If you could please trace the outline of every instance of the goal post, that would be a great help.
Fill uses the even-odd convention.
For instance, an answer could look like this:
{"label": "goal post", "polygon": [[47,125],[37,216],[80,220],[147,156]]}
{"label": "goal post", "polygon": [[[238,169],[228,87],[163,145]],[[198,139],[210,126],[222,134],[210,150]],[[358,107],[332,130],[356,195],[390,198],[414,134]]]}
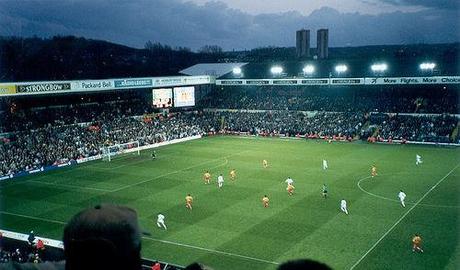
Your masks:
{"label": "goal post", "polygon": [[114,157],[125,154],[130,153],[140,155],[140,148],[139,141],[134,141],[126,143],[112,145],[108,146],[104,146],[102,149],[102,159],[105,161],[111,161]]}

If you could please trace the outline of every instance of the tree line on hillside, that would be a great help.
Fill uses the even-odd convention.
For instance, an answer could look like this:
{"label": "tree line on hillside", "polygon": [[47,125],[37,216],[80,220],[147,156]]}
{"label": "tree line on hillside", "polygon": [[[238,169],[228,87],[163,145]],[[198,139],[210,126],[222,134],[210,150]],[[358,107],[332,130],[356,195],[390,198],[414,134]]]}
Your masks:
{"label": "tree line on hillside", "polygon": [[[87,79],[97,79],[115,77],[137,77],[178,75],[181,70],[198,63],[249,62],[271,62],[309,60],[296,58],[295,48],[289,47],[263,47],[245,51],[224,51],[221,47],[214,45],[205,45],[196,52],[186,47],[173,47],[159,43],[148,41],[142,50],[104,41],[71,36],[57,36],[50,38],[42,38],[0,37],[0,82],[15,81],[62,80]],[[434,58],[439,59],[445,63],[458,63],[460,47],[460,43],[452,44],[434,44],[375,46],[336,48],[330,48],[330,59],[385,59],[403,61],[413,59],[427,59]],[[313,47],[310,55],[315,55]]]}
{"label": "tree line on hillside", "polygon": [[163,76],[177,75],[180,70],[201,62],[217,62],[223,50],[216,46],[205,46],[198,52],[192,52],[189,48],[183,47],[176,48],[158,43],[147,42],[144,49],[137,49],[103,41],[67,36],[63,37],[59,36],[48,39],[36,38],[0,37],[0,81],[72,80],[77,79],[97,79],[115,77],[130,77]]}

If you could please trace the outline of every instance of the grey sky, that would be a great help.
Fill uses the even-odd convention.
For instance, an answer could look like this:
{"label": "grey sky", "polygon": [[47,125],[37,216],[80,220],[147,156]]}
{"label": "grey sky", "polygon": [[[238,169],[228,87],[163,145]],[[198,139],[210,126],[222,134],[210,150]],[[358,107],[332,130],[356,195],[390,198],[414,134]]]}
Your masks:
{"label": "grey sky", "polygon": [[[387,12],[402,11],[418,11],[424,9],[425,7],[421,5],[408,2],[403,5],[395,1],[387,1],[371,0],[367,1],[359,0],[219,0],[230,7],[255,15],[263,13],[275,13],[291,11],[297,11],[303,15],[308,15],[315,10],[324,7],[331,7],[341,12],[358,12],[364,14],[378,14]],[[183,0],[184,3],[190,1],[201,5],[215,0]]]}
{"label": "grey sky", "polygon": [[25,1],[11,0],[0,0],[0,35],[33,36],[73,35],[96,39],[101,39],[140,48],[149,40],[175,46],[182,46],[197,49],[205,45],[218,45],[227,50],[236,49],[249,49],[262,46],[295,46],[295,31],[301,28],[312,29],[311,47],[315,47],[316,30],[320,28],[329,28],[330,46],[354,46],[387,44],[459,42],[460,38],[458,23],[459,13],[458,0],[296,0],[223,0],[219,2],[202,0],[32,0]]}

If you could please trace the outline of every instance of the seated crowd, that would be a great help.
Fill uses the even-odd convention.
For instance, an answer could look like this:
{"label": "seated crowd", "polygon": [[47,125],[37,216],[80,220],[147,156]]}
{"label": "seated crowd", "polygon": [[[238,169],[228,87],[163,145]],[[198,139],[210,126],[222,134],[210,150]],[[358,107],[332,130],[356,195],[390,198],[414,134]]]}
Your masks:
{"label": "seated crowd", "polygon": [[68,162],[68,161],[97,155],[102,153],[102,146],[125,143],[137,140],[142,145],[149,144],[202,134],[202,129],[191,114],[178,114],[173,117],[163,120],[158,118],[153,120],[137,119],[131,117],[117,118],[110,120],[83,125],[51,126],[44,128],[28,131],[23,131],[16,133],[5,142],[0,144],[0,175],[7,175],[16,173],[23,170],[28,171],[55,164]]}
{"label": "seated crowd", "polygon": [[453,142],[451,136],[453,131],[458,124],[458,117],[446,115],[436,116],[423,116],[393,115],[381,114],[371,117],[371,124],[379,128],[379,136],[384,139],[398,139],[403,138],[410,141],[448,143]]}
{"label": "seated crowd", "polygon": [[32,230],[28,237],[28,241],[26,242],[10,239],[3,239],[5,238],[0,231],[0,263],[6,263],[10,262],[23,263],[28,262],[36,264],[48,259],[49,255],[46,251],[45,245],[42,239],[36,238]]}
{"label": "seated crowd", "polygon": [[128,93],[124,93],[119,95],[109,95],[112,99],[107,99],[104,95],[95,97],[88,97],[77,99],[62,100],[62,98],[55,101],[58,104],[66,102],[68,104],[54,105],[53,100],[45,106],[35,106],[26,102],[8,101],[0,102],[0,117],[3,121],[0,121],[0,133],[5,132],[12,132],[35,129],[50,126],[58,126],[99,121],[103,121],[128,116],[142,115],[150,109],[146,100],[142,95],[137,95]]}
{"label": "seated crowd", "polygon": [[343,136],[352,137],[356,135],[363,123],[364,118],[362,113],[317,113],[313,115],[308,115],[301,112],[289,111],[269,111],[265,112],[207,112],[205,118],[214,119],[214,123],[220,120],[224,121],[223,129],[232,132],[247,132],[254,135],[261,134],[285,134],[288,136],[294,136],[298,134],[305,135],[330,136]]}
{"label": "seated crowd", "polygon": [[41,257],[40,257],[39,253],[31,252],[27,252],[21,251],[21,248],[17,248],[13,251],[12,251],[1,249],[0,252],[0,263],[16,262],[19,263],[27,262],[36,263],[41,263],[42,261]]}
{"label": "seated crowd", "polygon": [[[233,112],[224,111],[206,112],[173,113],[167,117],[157,116],[152,118],[140,117],[124,117],[78,125],[49,126],[38,129],[13,133],[0,144],[0,175],[8,175],[23,171],[37,170],[44,166],[61,164],[70,161],[102,154],[103,146],[139,141],[140,146],[197,135],[202,135],[221,131],[230,132],[245,132],[252,135],[267,135],[306,136],[310,138],[337,137],[344,138],[348,140],[356,139],[359,134],[365,140],[362,130],[365,124],[378,128],[378,135],[384,139],[403,139],[413,141],[446,142],[459,141],[451,136],[458,123],[458,119],[453,116],[423,116],[417,117],[402,115],[395,115],[391,117],[386,114],[371,115],[360,113],[331,113],[323,112],[308,114],[296,111]],[[366,136],[375,134],[375,129]]]}
{"label": "seated crowd", "polygon": [[256,89],[236,88],[217,90],[213,92],[200,102],[200,106],[206,108],[235,109],[260,110],[280,110],[313,111],[344,112],[375,112],[398,113],[459,113],[457,92],[454,90],[450,91],[442,89],[442,91],[426,89],[423,91],[418,89],[404,92],[393,89],[377,89],[373,88],[367,89],[334,88],[330,89],[324,88],[320,88],[307,91],[300,89],[294,89],[264,86]]}

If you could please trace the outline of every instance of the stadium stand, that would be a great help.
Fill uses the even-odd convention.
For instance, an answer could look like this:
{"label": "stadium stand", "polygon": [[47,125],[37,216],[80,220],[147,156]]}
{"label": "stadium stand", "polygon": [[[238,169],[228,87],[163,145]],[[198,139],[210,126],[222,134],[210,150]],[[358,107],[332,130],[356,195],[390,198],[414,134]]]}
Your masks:
{"label": "stadium stand", "polygon": [[395,87],[396,86],[377,88],[372,88],[356,86],[352,87],[335,87],[331,88],[309,87],[308,89],[297,87],[266,86],[256,87],[232,87],[216,90],[201,101],[200,106],[206,108],[244,109],[255,110],[280,110],[346,112],[352,111],[359,112],[417,113],[459,113],[458,102],[458,87],[445,88],[441,86]]}
{"label": "stadium stand", "polygon": [[432,116],[414,116],[385,114],[384,115],[370,116],[371,124],[380,129],[377,135],[384,139],[395,138],[404,138],[412,141],[429,142],[448,143],[453,141],[451,138],[452,132],[458,124],[458,118],[453,116],[446,115]]}
{"label": "stadium stand", "polygon": [[390,139],[440,143],[454,143],[459,141],[457,129],[458,118],[444,113],[458,114],[458,87],[418,87],[406,86],[386,88],[338,87],[310,89],[262,86],[255,88],[216,88],[198,101],[198,107],[190,111],[171,110],[168,115],[159,114],[149,105],[149,91],[135,91],[99,93],[88,95],[62,95],[28,98],[5,98],[0,101],[0,114],[4,120],[0,122],[1,141],[0,146],[0,176],[39,169],[45,166],[62,164],[70,161],[99,155],[103,146],[139,141],[141,146],[197,135],[201,135],[223,131],[228,133],[245,132],[254,135],[263,134],[291,136],[305,136],[310,138],[335,137],[366,140],[370,135],[385,140]]}
{"label": "stadium stand", "polygon": [[363,136],[362,128],[367,122],[374,127],[379,127],[381,137],[386,138],[436,142],[457,142],[458,138],[450,137],[458,124],[458,118],[444,115],[419,117],[406,115],[375,117],[368,118],[368,114],[359,112],[329,112],[307,113],[299,111],[277,111],[239,112],[206,110],[206,112],[191,112],[171,114],[167,117],[158,115],[153,118],[135,117],[124,117],[70,125],[52,125],[42,128],[11,133],[0,145],[0,175],[8,175],[23,171],[35,170],[45,166],[67,163],[71,160],[90,157],[101,154],[102,146],[107,145],[119,144],[139,140],[141,146],[197,135],[202,135],[222,130],[229,132],[247,132],[254,135],[264,134],[292,136],[301,135],[310,136],[314,138],[328,136],[354,138],[359,135]]}
{"label": "stadium stand", "polygon": [[283,111],[269,112],[214,112],[205,114],[207,118],[214,118],[214,122],[218,122],[220,118],[224,120],[223,130],[231,132],[247,132],[252,135],[257,135],[261,134],[274,136],[282,134],[286,136],[294,136],[299,134],[304,135],[313,135],[317,137],[332,136],[339,136],[354,137],[359,131],[364,119],[362,113],[330,113],[322,112],[310,116],[301,112]]}

